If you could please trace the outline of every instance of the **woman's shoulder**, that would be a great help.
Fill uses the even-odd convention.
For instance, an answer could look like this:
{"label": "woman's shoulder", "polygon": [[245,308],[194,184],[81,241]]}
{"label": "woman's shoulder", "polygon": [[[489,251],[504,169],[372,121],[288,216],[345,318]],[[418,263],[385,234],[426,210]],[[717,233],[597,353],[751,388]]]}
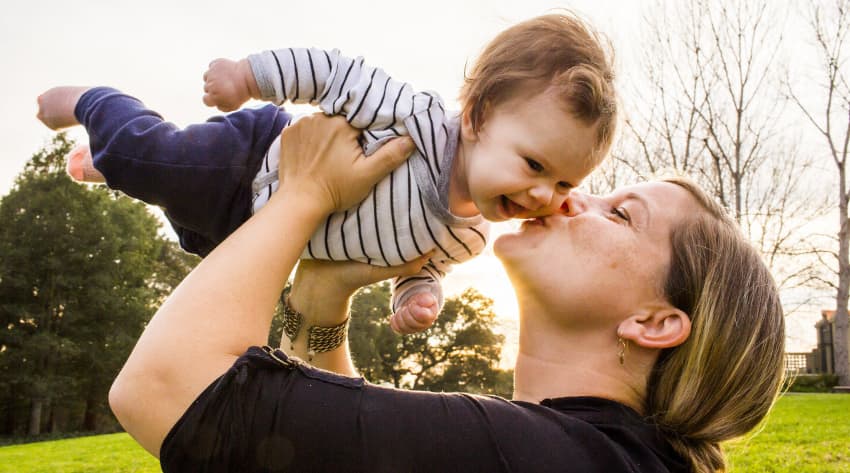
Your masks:
{"label": "woman's shoulder", "polygon": [[[573,427],[578,424],[583,424],[603,438],[603,443],[586,447],[597,455],[615,455],[630,463],[639,471],[657,471],[686,472],[690,471],[688,464],[671,447],[655,424],[642,416],[632,408],[616,401],[595,397],[565,397],[561,398],[544,399],[539,406],[564,425]],[[526,408],[535,409],[526,403]]]}

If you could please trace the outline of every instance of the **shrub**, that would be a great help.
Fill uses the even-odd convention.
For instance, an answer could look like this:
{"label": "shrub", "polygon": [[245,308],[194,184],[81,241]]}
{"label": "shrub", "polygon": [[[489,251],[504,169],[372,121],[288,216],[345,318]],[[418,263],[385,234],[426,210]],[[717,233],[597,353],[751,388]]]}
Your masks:
{"label": "shrub", "polygon": [[789,379],[787,391],[792,392],[831,392],[831,389],[838,384],[838,376],[833,374],[819,374],[815,375],[809,374],[801,374]]}

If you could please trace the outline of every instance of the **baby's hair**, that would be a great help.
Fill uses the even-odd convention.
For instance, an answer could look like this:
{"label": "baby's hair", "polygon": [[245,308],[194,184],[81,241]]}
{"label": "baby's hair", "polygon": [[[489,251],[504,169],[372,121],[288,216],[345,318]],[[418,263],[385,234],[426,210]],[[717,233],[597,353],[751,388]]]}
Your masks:
{"label": "baby's hair", "polygon": [[[596,153],[598,159],[606,154],[613,140],[617,118],[617,100],[613,83],[614,77],[612,66],[613,53],[608,42],[587,24],[571,13],[540,16],[517,24],[500,33],[487,45],[465,78],[460,94],[463,115],[470,119],[473,132],[480,132],[489,112],[495,107],[517,96],[530,96],[553,89],[569,113],[586,125],[596,127]],[[608,54],[602,44],[608,45]]]}

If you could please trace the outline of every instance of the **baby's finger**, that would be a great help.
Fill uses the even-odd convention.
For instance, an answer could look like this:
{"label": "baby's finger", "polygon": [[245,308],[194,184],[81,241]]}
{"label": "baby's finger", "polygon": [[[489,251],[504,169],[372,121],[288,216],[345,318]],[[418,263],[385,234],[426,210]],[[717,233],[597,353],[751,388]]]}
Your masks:
{"label": "baby's finger", "polygon": [[414,296],[408,305],[409,311],[413,326],[417,327],[421,330],[430,327],[435,321],[437,314],[437,301],[433,294],[429,293],[423,293]]}
{"label": "baby's finger", "polygon": [[391,316],[390,324],[391,328],[397,333],[403,335],[415,333],[415,329],[409,323],[411,318],[407,307],[404,307]]}

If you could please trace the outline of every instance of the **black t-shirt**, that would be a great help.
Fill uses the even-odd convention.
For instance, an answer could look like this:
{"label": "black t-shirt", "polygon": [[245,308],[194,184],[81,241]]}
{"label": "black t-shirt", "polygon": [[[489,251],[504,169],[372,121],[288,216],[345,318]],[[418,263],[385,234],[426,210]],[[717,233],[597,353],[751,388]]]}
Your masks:
{"label": "black t-shirt", "polygon": [[586,397],[548,399],[538,404],[505,400],[494,396],[406,391],[372,385],[361,378],[343,377],[311,367],[283,354],[252,347],[198,397],[167,435],[161,449],[161,465],[164,472],[562,472],[687,472],[687,465],[660,436],[656,428],[626,406],[610,400]]}

